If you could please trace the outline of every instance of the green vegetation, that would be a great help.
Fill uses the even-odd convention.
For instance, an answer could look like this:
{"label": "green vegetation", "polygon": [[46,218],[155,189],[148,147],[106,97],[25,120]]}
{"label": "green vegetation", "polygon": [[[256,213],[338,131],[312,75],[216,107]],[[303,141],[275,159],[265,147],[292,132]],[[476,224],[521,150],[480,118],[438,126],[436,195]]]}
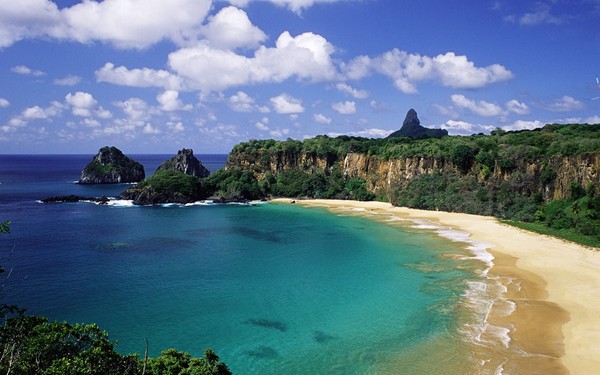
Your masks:
{"label": "green vegetation", "polygon": [[507,167],[520,161],[546,159],[555,155],[565,156],[600,150],[600,124],[591,125],[585,124],[550,124],[538,129],[508,132],[498,129],[490,135],[452,136],[415,140],[404,137],[377,139],[343,136],[332,138],[324,135],[303,141],[289,140],[281,142],[273,140],[252,140],[238,144],[233,148],[232,152],[252,156],[259,162],[282,153],[314,154],[318,156],[330,156],[340,159],[350,152],[377,156],[385,160],[403,157],[427,157],[453,159],[460,165],[466,165],[470,159],[475,158],[489,167],[493,167],[493,160],[500,159]]}
{"label": "green vegetation", "polygon": [[[376,139],[342,136],[334,138],[320,136],[302,141],[253,140],[236,145],[230,154],[227,171],[222,171],[214,190],[226,195],[230,193],[228,179],[234,182],[236,192],[247,193],[251,197],[273,196],[352,199],[389,201],[394,205],[496,216],[503,219],[539,224],[557,232],[571,231],[593,243],[598,240],[600,234],[597,215],[598,203],[594,195],[599,195],[597,186],[571,186],[571,196],[559,201],[552,201],[552,194],[562,158],[600,152],[600,125],[576,124],[565,125],[551,124],[540,129],[506,132],[498,128],[489,135],[453,136],[415,140],[405,137]],[[404,158],[418,158],[432,167],[428,170],[413,174],[410,178],[392,179],[386,189],[381,183],[382,176],[374,176],[368,165],[360,167],[362,179],[345,175],[340,169],[348,153],[363,154],[381,162]]]}
{"label": "green vegetation", "polygon": [[[110,341],[107,333],[94,324],[71,324],[64,322],[51,322],[46,317],[27,315],[24,310],[3,303],[0,307],[0,318],[4,322],[0,327],[0,372],[8,374],[35,374],[58,375],[69,374],[136,375],[140,374],[157,375],[227,375],[231,374],[228,368],[211,349],[206,349],[202,358],[193,358],[190,354],[172,349],[165,350],[159,357],[140,359],[138,355],[122,355],[115,351],[116,342]],[[9,233],[9,222],[1,222],[0,233]],[[0,274],[4,273],[4,269],[0,267]]]}

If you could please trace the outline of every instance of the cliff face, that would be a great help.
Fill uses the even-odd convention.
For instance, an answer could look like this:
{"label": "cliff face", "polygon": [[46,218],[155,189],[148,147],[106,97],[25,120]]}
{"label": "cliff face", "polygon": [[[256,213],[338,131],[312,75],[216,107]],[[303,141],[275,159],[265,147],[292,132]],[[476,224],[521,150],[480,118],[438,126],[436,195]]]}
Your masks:
{"label": "cliff face", "polygon": [[449,173],[476,179],[482,186],[491,185],[499,186],[503,181],[518,181],[519,190],[512,193],[516,194],[530,194],[539,193],[545,201],[556,199],[565,199],[570,197],[572,183],[576,183],[585,188],[592,185],[596,195],[600,195],[600,152],[587,153],[571,156],[553,156],[546,162],[535,162],[520,161],[509,167],[501,167],[497,160],[490,171],[485,172],[479,167],[474,165],[466,171],[449,160],[430,157],[409,157],[384,160],[374,156],[349,152],[344,158],[338,159],[334,154],[318,155],[313,153],[279,152],[270,157],[259,154],[251,155],[240,153],[230,153],[226,168],[239,168],[243,170],[254,170],[258,180],[263,179],[267,172],[274,174],[295,168],[305,171],[330,170],[335,167],[339,167],[345,176],[360,178],[366,181],[368,190],[379,195],[389,196],[393,189],[406,187],[411,180],[421,175],[437,173]]}
{"label": "cliff face", "polygon": [[86,165],[82,171],[79,181],[80,184],[107,184],[124,183],[139,182],[145,178],[145,171],[141,164],[126,156],[116,147],[109,147],[107,146],[100,149],[89,164]]}

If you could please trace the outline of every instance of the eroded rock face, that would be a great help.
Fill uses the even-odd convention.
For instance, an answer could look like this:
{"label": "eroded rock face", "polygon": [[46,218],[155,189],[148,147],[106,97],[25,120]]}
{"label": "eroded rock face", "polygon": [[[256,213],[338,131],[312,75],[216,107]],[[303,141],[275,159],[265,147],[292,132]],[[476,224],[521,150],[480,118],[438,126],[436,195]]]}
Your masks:
{"label": "eroded rock face", "polygon": [[157,172],[161,171],[172,170],[199,177],[209,177],[210,172],[193,154],[193,149],[183,149],[178,151],[176,156],[160,164],[156,171]]}
{"label": "eroded rock face", "polygon": [[424,127],[420,125],[420,121],[418,118],[417,113],[414,109],[410,109],[407,114],[400,130],[394,132],[388,136],[388,138],[395,137],[409,137],[414,139],[431,138],[440,138],[444,136],[448,135],[448,131],[443,129],[433,129]]}
{"label": "eroded rock face", "polygon": [[139,163],[123,154],[118,148],[105,146],[99,150],[90,163],[83,168],[79,181],[80,184],[104,184],[127,183],[139,182],[145,178],[145,174],[144,167]]}

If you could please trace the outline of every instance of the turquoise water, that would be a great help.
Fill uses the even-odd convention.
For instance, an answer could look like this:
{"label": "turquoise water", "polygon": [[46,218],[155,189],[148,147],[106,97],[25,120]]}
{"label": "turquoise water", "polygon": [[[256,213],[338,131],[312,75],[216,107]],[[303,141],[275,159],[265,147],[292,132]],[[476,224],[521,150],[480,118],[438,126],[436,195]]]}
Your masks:
{"label": "turquoise water", "polygon": [[[463,246],[441,239],[433,233],[384,224],[361,217],[340,217],[323,209],[281,204],[136,207],[119,204],[105,207],[89,203],[44,205],[28,199],[1,204],[2,217],[12,220],[11,235],[0,239],[3,263],[14,269],[10,289],[4,291],[4,299],[27,308],[29,312],[72,322],[95,322],[118,341],[117,349],[123,353],[143,353],[147,338],[151,357],[172,346],[199,356],[207,346],[215,350],[235,374],[346,374],[391,373],[418,373],[410,359],[425,362],[436,357],[453,358],[449,366],[462,366],[468,362],[459,305],[470,280],[477,279],[473,260],[465,260]],[[448,364],[432,363],[424,366],[435,371],[447,369]],[[435,347],[433,357],[426,353]]]}

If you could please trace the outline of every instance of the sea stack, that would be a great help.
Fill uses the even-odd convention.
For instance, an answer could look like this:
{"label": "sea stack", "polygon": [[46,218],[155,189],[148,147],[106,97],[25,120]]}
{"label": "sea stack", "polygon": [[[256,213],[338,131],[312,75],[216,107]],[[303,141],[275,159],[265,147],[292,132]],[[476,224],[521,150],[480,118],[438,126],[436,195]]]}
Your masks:
{"label": "sea stack", "polygon": [[420,121],[415,110],[411,108],[408,112],[402,125],[401,129],[390,134],[387,138],[398,137],[408,137],[413,139],[434,138],[440,138],[448,135],[448,131],[443,129],[432,129],[424,127],[420,125]]}
{"label": "sea stack", "polygon": [[101,148],[97,154],[93,158],[91,162],[85,166],[81,173],[79,184],[105,184],[128,183],[139,182],[145,178],[145,174],[144,167],[139,163],[123,154],[118,148],[105,146]]}
{"label": "sea stack", "polygon": [[183,149],[178,151],[176,156],[160,164],[155,172],[172,170],[199,177],[209,177],[210,172],[193,154],[193,149]]}

